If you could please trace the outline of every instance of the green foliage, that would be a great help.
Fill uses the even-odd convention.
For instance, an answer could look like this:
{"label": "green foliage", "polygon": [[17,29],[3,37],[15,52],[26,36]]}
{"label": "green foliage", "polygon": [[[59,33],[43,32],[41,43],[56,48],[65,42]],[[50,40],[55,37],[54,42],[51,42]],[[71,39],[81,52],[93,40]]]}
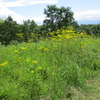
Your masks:
{"label": "green foliage", "polygon": [[[0,23],[0,100],[61,100],[72,99],[75,94],[77,94],[75,90],[73,89],[86,88],[84,84],[86,83],[86,81],[92,78],[100,73],[100,40],[99,38],[95,38],[94,37],[89,35],[93,35],[100,36],[100,25],[83,25],[79,26],[75,20],[74,22],[73,14],[68,6],[67,8],[64,7],[58,8],[55,5],[47,6],[47,9],[44,10],[44,12],[47,16],[47,19],[45,20],[43,25],[39,26],[32,20],[23,21],[23,24],[20,25],[9,16],[4,22],[5,23]],[[80,99],[80,95],[79,98],[74,100],[76,100]],[[4,45],[9,45],[5,47]]]}
{"label": "green foliage", "polygon": [[0,23],[3,23],[5,21],[1,19],[0,18]]}
{"label": "green foliage", "polygon": [[37,25],[34,21],[34,20],[31,21],[29,20],[25,21],[23,21],[23,25],[22,32],[25,33],[34,33]]}
{"label": "green foliage", "polygon": [[[18,25],[16,21],[12,21],[14,20],[9,16],[4,22],[5,23],[0,23],[0,41],[3,45],[14,44],[18,43],[19,42],[30,42],[28,41],[34,42],[38,41],[39,37],[39,35],[35,34],[33,34],[34,32],[38,30],[39,29],[36,29],[37,26],[33,20],[32,21],[28,20],[29,21],[24,21],[24,24],[22,25]],[[19,36],[15,34],[17,34],[21,35]]]}
{"label": "green foliage", "polygon": [[[36,42],[40,40],[50,39],[51,38],[53,39],[58,38],[56,39],[72,38],[78,36],[78,38],[80,33],[80,37],[83,38],[85,36],[87,37],[89,35],[96,37],[100,37],[100,24],[94,25],[91,24],[87,25],[80,25],[80,27],[76,21],[75,21],[73,16],[74,14],[71,10],[71,8],[70,7],[64,8],[66,7],[61,7],[59,8],[55,6],[57,5],[49,5],[48,4],[47,9],[44,9],[44,14],[46,15],[46,19],[44,20],[43,25],[39,26],[33,21],[35,20],[29,20],[23,21],[23,24],[17,24],[17,22],[13,20],[14,19],[10,17],[12,16],[8,16],[8,18],[4,21],[0,20],[0,41],[2,45],[17,44],[23,42]],[[71,27],[74,28],[69,30],[69,26],[71,29]]]}
{"label": "green foliage", "polygon": [[88,35],[92,35],[95,36],[100,37],[100,24],[95,25],[91,24],[87,25],[82,24],[81,26],[80,24],[80,30],[85,30]]}
{"label": "green foliage", "polygon": [[11,40],[15,40],[16,38],[16,33],[18,33],[18,30],[17,23],[14,21],[13,20],[10,16],[3,22],[5,23],[0,24],[0,42],[2,42],[2,44],[7,45],[8,45]]}
{"label": "green foliage", "polygon": [[16,40],[21,43],[22,42],[26,42],[30,43],[31,42],[35,42],[39,41],[40,35],[39,34],[31,33],[18,33],[20,34],[16,34]]}
{"label": "green foliage", "polygon": [[100,39],[90,38],[81,38],[75,37],[77,38],[71,38],[66,40],[60,41],[52,41],[50,40],[40,41],[36,43],[21,43],[17,45],[9,45],[6,47],[2,46],[2,48],[0,48],[0,99],[8,99],[12,100],[16,99],[21,100],[29,100],[27,99],[34,100],[40,100],[44,99],[45,100],[50,99],[57,100],[61,100],[73,98],[73,97],[76,93],[77,92],[71,89],[72,88],[76,89],[83,88],[86,81],[92,78],[99,73],[100,73]]}
{"label": "green foliage", "polygon": [[70,7],[64,8],[66,7],[62,7],[60,8],[56,7],[56,5],[48,5],[46,10],[45,8],[44,10],[44,14],[46,15],[46,19],[44,21],[44,23],[43,23],[46,28],[47,31],[55,31],[57,29],[61,28],[63,26],[67,26],[72,25],[72,24],[74,20],[73,16],[73,12],[69,9],[72,9]]}

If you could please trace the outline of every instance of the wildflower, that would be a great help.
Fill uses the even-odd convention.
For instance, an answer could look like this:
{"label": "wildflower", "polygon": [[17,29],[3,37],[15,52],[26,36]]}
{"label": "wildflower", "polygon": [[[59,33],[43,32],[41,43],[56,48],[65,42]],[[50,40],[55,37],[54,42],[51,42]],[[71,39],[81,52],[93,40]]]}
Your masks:
{"label": "wildflower", "polygon": [[14,50],[14,52],[18,52],[18,50]]}
{"label": "wildflower", "polygon": [[63,37],[60,35],[58,35],[58,37]]}
{"label": "wildflower", "polygon": [[27,57],[26,62],[29,62],[31,60],[28,58]]}
{"label": "wildflower", "polygon": [[37,64],[39,62],[35,61],[33,61],[31,62]]}
{"label": "wildflower", "polygon": [[35,71],[31,71],[31,73],[35,73]]}
{"label": "wildflower", "polygon": [[49,51],[49,49],[48,48],[44,48],[44,51]]}
{"label": "wildflower", "polygon": [[20,61],[22,57],[20,57],[19,56],[18,61]]}
{"label": "wildflower", "polygon": [[44,49],[44,46],[41,46],[37,49]]}
{"label": "wildflower", "polygon": [[38,67],[38,70],[41,70],[42,68],[43,67]]}
{"label": "wildflower", "polygon": [[52,32],[49,34],[53,35],[55,33]]}
{"label": "wildflower", "polygon": [[1,64],[0,65],[1,66],[8,64],[8,62],[5,62]]}
{"label": "wildflower", "polygon": [[20,47],[20,49],[25,50],[23,49],[27,49],[24,47]]}

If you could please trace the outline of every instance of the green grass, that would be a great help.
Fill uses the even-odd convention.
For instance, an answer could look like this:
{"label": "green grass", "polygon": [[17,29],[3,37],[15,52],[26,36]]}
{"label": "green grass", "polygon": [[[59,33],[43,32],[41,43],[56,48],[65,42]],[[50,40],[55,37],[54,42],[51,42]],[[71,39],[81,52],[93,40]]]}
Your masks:
{"label": "green grass", "polygon": [[0,18],[0,23],[3,23],[5,21],[1,19]]}
{"label": "green grass", "polygon": [[[0,46],[0,100],[87,100],[85,99],[81,99],[86,95],[81,95],[87,89],[85,85],[87,81],[97,76],[100,71],[100,39],[90,38],[86,39],[82,39],[81,38],[77,39],[73,39],[66,41],[48,41],[48,40],[35,43],[21,43],[17,45]],[[79,93],[81,96],[79,98]]]}

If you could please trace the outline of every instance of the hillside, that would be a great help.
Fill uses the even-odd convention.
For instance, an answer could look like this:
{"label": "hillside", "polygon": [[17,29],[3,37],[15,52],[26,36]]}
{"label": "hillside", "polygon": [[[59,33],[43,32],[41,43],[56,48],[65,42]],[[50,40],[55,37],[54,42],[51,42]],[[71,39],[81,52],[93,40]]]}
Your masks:
{"label": "hillside", "polygon": [[0,23],[3,23],[5,21],[1,19],[0,18]]}
{"label": "hillside", "polygon": [[63,35],[59,35],[59,36],[58,40],[56,37],[51,40],[40,41],[35,43],[20,43],[15,45],[11,45],[5,46],[1,45],[0,52],[0,100],[100,100],[100,77],[99,79],[100,73],[100,39],[98,38],[87,37],[84,34],[84,38],[75,38],[68,34],[66,36],[67,40],[63,40],[65,39]]}

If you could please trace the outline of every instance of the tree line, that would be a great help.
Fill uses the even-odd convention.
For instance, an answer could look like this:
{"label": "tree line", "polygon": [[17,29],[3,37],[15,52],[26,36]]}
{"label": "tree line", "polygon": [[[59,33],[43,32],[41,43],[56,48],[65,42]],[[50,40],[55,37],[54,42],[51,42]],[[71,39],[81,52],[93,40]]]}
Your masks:
{"label": "tree line", "polygon": [[73,26],[77,33],[77,31],[85,30],[88,35],[93,35],[100,36],[100,24],[94,25],[78,25],[77,20],[76,22],[73,16],[75,14],[72,12],[70,7],[64,8],[66,7],[61,7],[59,8],[55,5],[48,5],[46,9],[44,9],[44,13],[46,16],[45,20],[43,21],[43,25],[39,26],[36,24],[34,20],[29,20],[29,19],[25,21],[23,21],[23,24],[19,24],[10,17],[12,16],[8,16],[8,18],[2,23],[0,23],[0,40],[1,44],[6,45],[7,45],[15,41],[20,42],[29,42],[29,40],[31,40],[35,42],[39,40],[39,38],[43,37],[44,38],[48,37],[47,36],[48,31],[49,32],[56,31],[56,30],[61,28],[63,26],[67,26],[65,27],[72,26]]}

